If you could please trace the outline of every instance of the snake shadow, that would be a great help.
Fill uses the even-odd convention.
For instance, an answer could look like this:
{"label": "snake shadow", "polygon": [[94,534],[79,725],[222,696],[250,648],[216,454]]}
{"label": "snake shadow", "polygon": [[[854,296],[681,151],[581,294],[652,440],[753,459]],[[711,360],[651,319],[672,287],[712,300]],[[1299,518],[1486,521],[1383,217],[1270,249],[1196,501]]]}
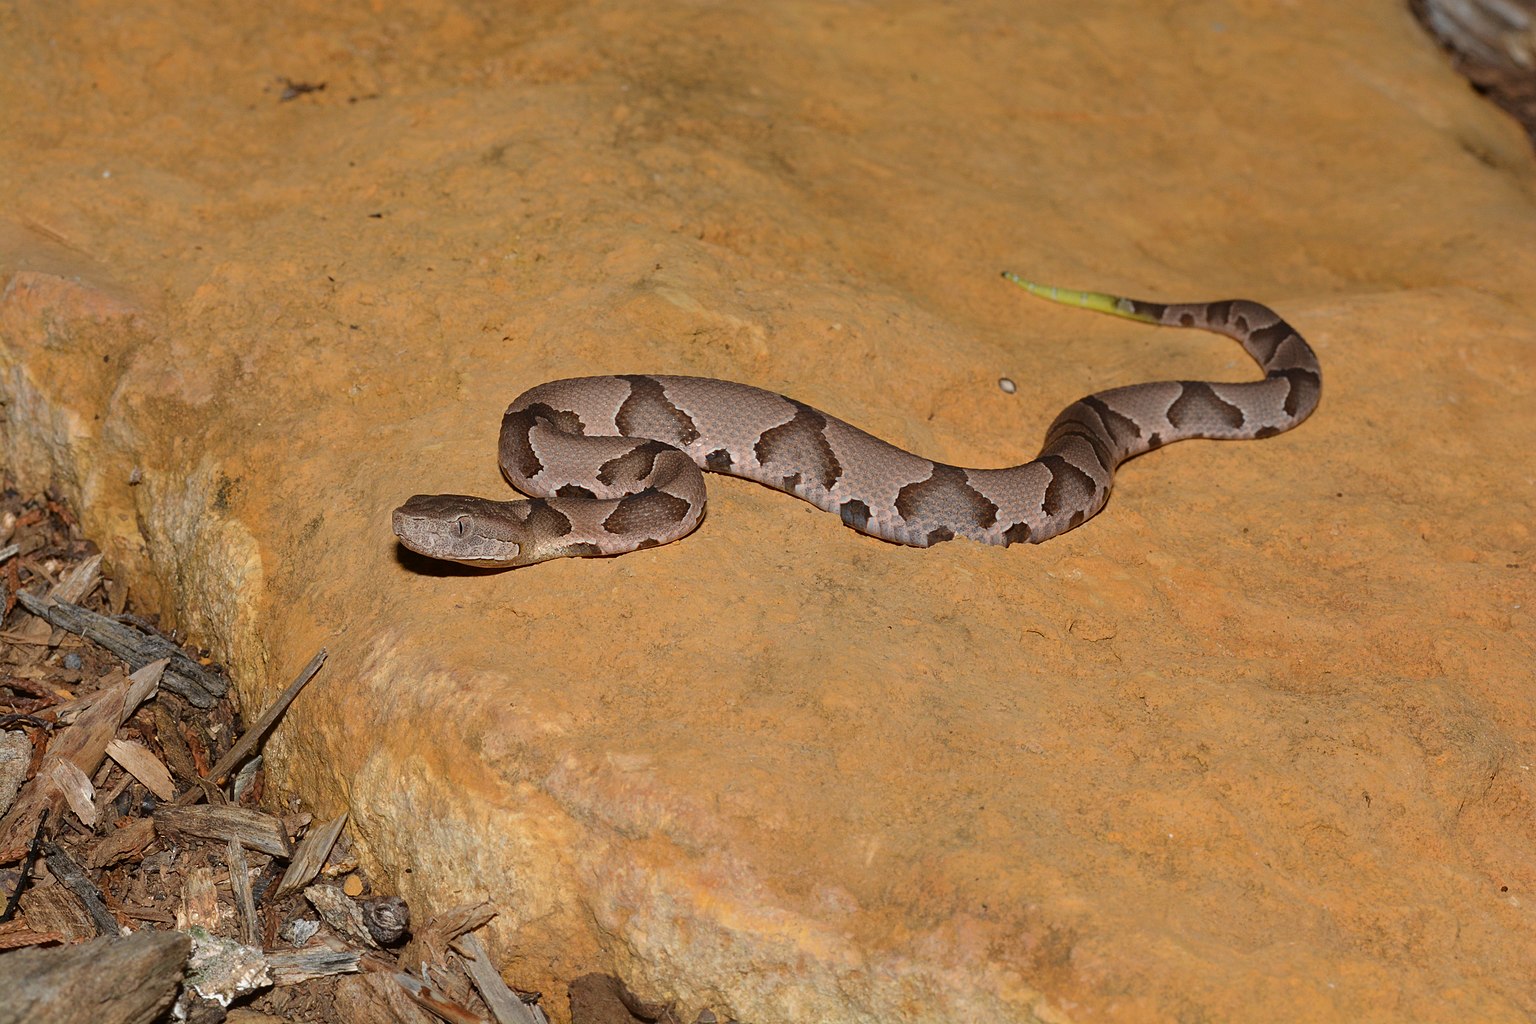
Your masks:
{"label": "snake shadow", "polygon": [[477,567],[455,562],[431,558],[414,552],[397,542],[395,546],[395,556],[397,563],[407,570],[418,575],[437,577],[476,577],[496,575],[510,571],[513,567]]}

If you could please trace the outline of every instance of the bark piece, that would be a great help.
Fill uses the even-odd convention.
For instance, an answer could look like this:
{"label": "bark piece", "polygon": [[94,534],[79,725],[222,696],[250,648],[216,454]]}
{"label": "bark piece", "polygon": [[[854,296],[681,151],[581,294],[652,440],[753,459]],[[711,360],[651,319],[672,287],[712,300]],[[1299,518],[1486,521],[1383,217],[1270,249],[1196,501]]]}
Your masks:
{"label": "bark piece", "polygon": [[319,874],[347,821],[345,812],[320,828],[311,830],[298,845],[291,861],[278,886],[276,896],[281,897],[306,885]]}
{"label": "bark piece", "polygon": [[107,936],[120,935],[121,928],[106,906],[100,889],[86,875],[65,849],[56,842],[45,842],[43,846],[44,856],[49,870],[60,884],[76,896],[89,914],[100,935]]}
{"label": "bark piece", "polygon": [[248,861],[243,847],[236,839],[230,839],[227,844],[226,859],[241,941],[246,945],[258,948],[262,946],[260,923],[257,917],[251,885]]}
{"label": "bark piece", "polygon": [[0,864],[19,858],[34,833],[44,811],[56,816],[65,802],[65,795],[53,778],[54,762],[67,759],[87,777],[95,773],[105,755],[106,746],[120,724],[123,704],[129,683],[124,682],[91,695],[72,724],[55,735],[36,775],[22,787],[21,795],[0,823]]}
{"label": "bark piece", "polygon": [[187,836],[225,841],[235,839],[247,848],[287,859],[290,853],[288,840],[279,819],[259,811],[227,805],[223,806],[198,805],[188,806],[162,805],[156,809],[153,819],[157,833],[172,838],[183,839]]}
{"label": "bark piece", "polygon": [[100,933],[95,923],[77,898],[60,884],[49,884],[30,889],[20,899],[21,919],[30,930],[61,935],[67,942],[78,942],[98,937]]}
{"label": "bark piece", "polygon": [[24,732],[17,730],[0,731],[0,816],[4,815],[12,806],[26,776],[33,750],[32,744]]}
{"label": "bark piece", "polygon": [[156,839],[152,820],[146,818],[134,819],[124,826],[110,833],[98,843],[88,849],[86,861],[87,865],[94,868],[102,868],[124,860],[139,858],[147,847]]}
{"label": "bark piece", "polygon": [[170,801],[175,795],[175,785],[169,770],[148,748],[136,742],[118,738],[114,738],[107,743],[106,754],[146,787],[161,801]]}
{"label": "bark piece", "polygon": [[227,1008],[233,999],[271,984],[267,960],[260,949],[249,947],[233,940],[213,935],[198,926],[189,930],[192,941],[192,949],[187,968],[187,988],[203,999],[211,1000]]}
{"label": "bark piece", "polygon": [[218,675],[207,670],[169,640],[67,602],[38,596],[22,591],[16,597],[26,610],[50,623],[102,646],[127,661],[134,671],[164,657],[169,663],[160,684],[175,692],[200,709],[210,708],[227,690],[227,683]]}
{"label": "bark piece", "polygon": [[126,938],[101,939],[79,945],[46,949],[23,949],[0,957],[0,991],[7,995],[0,1003],[0,1024],[46,1021],[50,1024],[150,1024],[160,1018],[174,1000],[191,944],[187,936],[177,932],[143,931]]}
{"label": "bark piece", "polygon": [[41,932],[33,929],[26,923],[19,920],[0,925],[0,951],[4,951],[32,946],[45,946],[67,944],[67,937],[58,932]]}
{"label": "bark piece", "polygon": [[470,933],[460,937],[455,944],[459,948],[467,973],[498,1024],[548,1024],[542,1011],[525,1003],[508,987],[492,964],[485,948],[476,935]]}

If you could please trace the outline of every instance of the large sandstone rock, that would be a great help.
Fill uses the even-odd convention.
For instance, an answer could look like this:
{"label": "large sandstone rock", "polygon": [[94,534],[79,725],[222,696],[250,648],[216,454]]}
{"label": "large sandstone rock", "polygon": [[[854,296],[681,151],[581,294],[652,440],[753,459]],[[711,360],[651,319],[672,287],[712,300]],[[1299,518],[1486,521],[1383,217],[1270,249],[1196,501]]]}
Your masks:
{"label": "large sandstone rock", "polygon": [[[548,992],[591,970],[621,975],[640,996],[771,1022],[1166,1020],[1524,1020],[1536,1013],[1533,588],[1536,172],[1518,131],[1457,80],[1399,3],[1014,5],[303,3],[241,9],[169,2],[41,6],[0,12],[4,298],[0,310],[6,463],[32,480],[61,479],[122,572],[234,665],[248,701],[259,705],[323,643],[333,657],[271,742],[278,777],[327,813],[348,805],[368,858],[422,908],[484,896],[502,907],[494,935],[516,983]],[[414,491],[505,494],[493,457],[500,410],[522,388],[556,376],[621,370],[715,374],[782,389],[927,455],[973,465],[1021,462],[1063,404],[1095,388],[1167,376],[1248,378],[1253,368],[1229,342],[1048,307],[997,280],[1004,266],[1056,283],[1173,300],[1250,296],[1276,306],[1314,341],[1325,366],[1324,407],[1299,431],[1259,443],[1179,445],[1128,465],[1103,516],[1044,547],[899,549],[855,534],[805,504],[744,482],[714,479],[709,520],[687,542],[614,560],[571,560],[491,575],[401,559],[388,511]]]}

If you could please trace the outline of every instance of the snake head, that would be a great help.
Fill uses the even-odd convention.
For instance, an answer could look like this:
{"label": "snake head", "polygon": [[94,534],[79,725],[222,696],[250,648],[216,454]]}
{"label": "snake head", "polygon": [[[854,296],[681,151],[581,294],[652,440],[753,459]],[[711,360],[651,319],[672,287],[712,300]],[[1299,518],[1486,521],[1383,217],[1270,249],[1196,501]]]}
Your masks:
{"label": "snake head", "polygon": [[537,507],[545,504],[541,501],[496,501],[467,495],[415,495],[393,512],[393,530],[401,544],[412,551],[429,557],[482,567],[505,567],[529,564],[555,556],[548,553],[538,554],[537,532],[530,530],[530,519],[537,520]]}

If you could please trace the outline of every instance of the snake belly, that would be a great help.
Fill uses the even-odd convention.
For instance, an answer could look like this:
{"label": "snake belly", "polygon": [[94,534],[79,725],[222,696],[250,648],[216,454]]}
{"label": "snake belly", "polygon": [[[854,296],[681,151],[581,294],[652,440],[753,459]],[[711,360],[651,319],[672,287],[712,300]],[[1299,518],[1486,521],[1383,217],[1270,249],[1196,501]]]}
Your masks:
{"label": "snake belly", "polygon": [[541,384],[515,398],[502,420],[499,453],[503,474],[529,500],[500,501],[461,495],[416,495],[394,512],[394,531],[404,546],[427,556],[484,566],[524,565],[553,558],[622,554],[686,537],[702,521],[707,500],[702,470],[742,477],[792,494],[838,516],[851,528],[887,541],[923,548],[958,537],[995,545],[1043,541],[1080,526],[1105,506],[1118,464],[1166,444],[1191,438],[1252,439],[1269,437],[1299,425],[1319,404],[1320,364],[1304,339],[1268,307],[1246,300],[1168,305],[1034,285],[1013,279],[1044,297],[1149,323],[1214,331],[1237,340],[1265,373],[1263,380],[1246,382],[1168,381],[1143,383],[1101,391],[1073,402],[1051,423],[1038,456],[1024,464],[1004,469],[973,469],[932,461],[890,444],[834,416],[772,391],[721,379],[647,374],[578,377]]}

